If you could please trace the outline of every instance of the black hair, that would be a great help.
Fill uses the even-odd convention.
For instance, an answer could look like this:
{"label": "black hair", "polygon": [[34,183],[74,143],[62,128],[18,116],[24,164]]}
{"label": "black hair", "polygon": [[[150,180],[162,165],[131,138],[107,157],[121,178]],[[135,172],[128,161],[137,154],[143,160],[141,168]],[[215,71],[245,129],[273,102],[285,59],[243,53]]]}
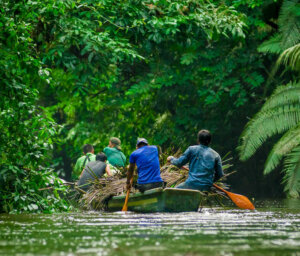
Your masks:
{"label": "black hair", "polygon": [[107,160],[107,156],[103,153],[101,152],[97,154],[96,157],[96,161],[100,161],[105,162]]}
{"label": "black hair", "polygon": [[212,137],[210,132],[207,130],[200,130],[198,133],[198,142],[203,145],[208,146],[210,144],[211,140]]}
{"label": "black hair", "polygon": [[148,146],[148,144],[144,142],[140,142],[137,146],[139,148],[144,146]]}
{"label": "black hair", "polygon": [[84,154],[94,151],[92,150],[94,149],[92,145],[88,144],[86,144],[83,146],[83,150]]}

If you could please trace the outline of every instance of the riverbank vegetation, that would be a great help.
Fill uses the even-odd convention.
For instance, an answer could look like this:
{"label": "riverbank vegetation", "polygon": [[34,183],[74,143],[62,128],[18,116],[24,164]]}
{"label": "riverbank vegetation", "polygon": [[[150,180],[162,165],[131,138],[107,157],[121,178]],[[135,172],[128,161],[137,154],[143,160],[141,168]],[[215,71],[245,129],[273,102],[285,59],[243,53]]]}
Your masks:
{"label": "riverbank vegetation", "polygon": [[[240,162],[235,150],[246,122],[260,109],[271,94],[287,88],[286,84],[297,89],[299,80],[299,8],[297,1],[259,1],[255,0],[217,1],[172,0],[124,1],[55,0],[14,2],[2,0],[0,4],[0,76],[1,82],[0,117],[0,211],[41,211],[68,210],[68,205],[57,191],[66,189],[56,180],[56,174],[70,180],[72,168],[85,143],[93,144],[98,152],[107,145],[109,137],[114,136],[121,138],[124,153],[128,156],[133,149],[137,137],[147,137],[152,144],[159,145],[163,151],[173,148],[182,148],[195,143],[195,135],[200,128],[210,129],[214,135],[213,146],[221,155],[233,150],[235,167],[240,171],[229,181],[241,192],[264,195],[280,195],[281,165],[267,179],[262,177],[263,162],[274,141],[268,141],[263,149],[245,164]],[[271,153],[286,157],[285,168],[288,182],[298,180],[299,173],[297,151],[298,142],[297,135],[288,151]],[[241,144],[246,143],[255,137],[264,136],[262,142],[274,134],[293,131],[299,124],[297,115],[292,123],[279,131],[267,130],[263,136],[252,132],[247,139],[247,125]],[[293,107],[298,111],[296,102],[288,100],[286,108],[280,105],[276,111]],[[300,189],[298,185],[286,190],[290,195],[297,196]],[[271,70],[279,55],[278,62],[282,62],[276,73]],[[259,148],[256,144],[251,152],[241,157],[247,159]],[[54,193],[42,189],[53,186]],[[278,126],[270,123],[274,130]]]}
{"label": "riverbank vegetation", "polygon": [[275,76],[278,71],[280,65],[284,66],[280,73],[291,72],[291,76],[282,80],[294,79],[285,85],[278,85],[271,96],[267,100],[259,112],[251,119],[241,137],[240,155],[242,160],[246,160],[253,155],[262,144],[269,138],[277,134],[284,134],[273,147],[266,161],[264,169],[264,174],[268,174],[278,167],[283,157],[285,158],[282,172],[284,173],[283,181],[285,185],[284,191],[291,197],[299,197],[300,189],[300,136],[300,107],[299,103],[300,89],[299,77],[300,73],[300,6],[298,1],[284,1],[279,13],[278,24],[279,31],[270,39],[264,42],[259,48],[260,51],[269,53],[280,54],[280,55],[273,68],[272,76]]}

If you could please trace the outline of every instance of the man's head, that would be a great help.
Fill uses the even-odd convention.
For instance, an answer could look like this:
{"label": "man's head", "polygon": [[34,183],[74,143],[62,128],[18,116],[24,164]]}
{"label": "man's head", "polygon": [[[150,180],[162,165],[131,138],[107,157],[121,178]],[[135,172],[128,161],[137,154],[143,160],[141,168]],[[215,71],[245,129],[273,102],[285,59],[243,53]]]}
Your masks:
{"label": "man's head", "polygon": [[119,139],[115,137],[111,137],[109,142],[109,146],[114,147],[115,147],[120,150],[121,150],[121,143],[120,139]]}
{"label": "man's head", "polygon": [[85,144],[83,147],[83,153],[85,154],[90,153],[94,153],[94,147],[93,146],[89,144]]}
{"label": "man's head", "polygon": [[102,152],[101,152],[97,154],[96,157],[96,161],[100,161],[105,162],[107,160],[107,156]]}
{"label": "man's head", "polygon": [[148,141],[144,138],[138,138],[136,146],[138,148],[145,146],[147,146],[148,145]]}
{"label": "man's head", "polygon": [[208,146],[210,144],[211,140],[212,137],[210,132],[207,130],[200,130],[198,133],[198,142],[203,145]]}

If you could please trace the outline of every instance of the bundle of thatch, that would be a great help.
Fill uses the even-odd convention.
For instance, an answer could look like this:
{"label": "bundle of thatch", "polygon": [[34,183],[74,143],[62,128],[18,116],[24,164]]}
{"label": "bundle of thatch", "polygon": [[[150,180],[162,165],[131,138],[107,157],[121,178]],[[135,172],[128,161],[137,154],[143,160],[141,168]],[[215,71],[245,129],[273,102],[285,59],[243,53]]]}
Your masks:
{"label": "bundle of thatch", "polygon": [[[100,210],[105,208],[107,202],[112,196],[124,194],[126,191],[126,184],[127,178],[120,178],[120,176],[113,176],[115,177],[102,178],[94,181],[92,186],[90,188],[87,193],[85,193],[81,199],[81,204],[84,208],[89,210],[94,209]],[[161,175],[162,179],[166,182],[166,187],[173,187],[184,181],[187,177],[188,171],[184,170],[180,170],[180,169],[172,165],[164,165],[161,169]],[[137,192],[133,185],[131,192],[133,193]]]}
{"label": "bundle of thatch", "polygon": [[[127,178],[111,177],[107,177],[109,178],[104,178],[97,180],[95,180],[93,186],[91,186],[87,193],[84,194],[80,201],[80,202],[84,209],[90,210],[93,209],[98,210],[105,209],[106,204],[109,198],[113,197],[111,196],[119,195],[124,193],[126,189],[126,182]],[[134,192],[134,188],[132,188],[132,192]]]}

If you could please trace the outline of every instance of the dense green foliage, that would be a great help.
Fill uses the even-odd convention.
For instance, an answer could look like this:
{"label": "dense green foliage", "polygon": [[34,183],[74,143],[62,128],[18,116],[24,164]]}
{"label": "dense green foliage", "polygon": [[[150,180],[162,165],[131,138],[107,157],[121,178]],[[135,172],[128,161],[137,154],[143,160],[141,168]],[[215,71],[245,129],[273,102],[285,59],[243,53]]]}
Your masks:
{"label": "dense green foliage", "polygon": [[267,139],[277,134],[285,133],[274,146],[268,157],[265,166],[264,173],[267,174],[274,170],[280,163],[283,157],[286,157],[283,170],[284,174],[285,191],[292,197],[299,197],[300,193],[300,154],[299,150],[300,140],[300,107],[299,103],[300,91],[299,74],[300,76],[300,53],[299,49],[300,37],[300,4],[296,1],[284,1],[280,13],[278,21],[279,28],[279,32],[271,39],[262,44],[259,50],[267,52],[280,53],[280,56],[276,64],[276,70],[280,64],[285,64],[285,71],[293,69],[295,82],[282,86],[277,87],[273,94],[268,99],[262,108],[252,119],[247,125],[241,137],[241,146],[239,147],[241,155],[241,159],[245,160],[252,156]]}
{"label": "dense green foliage", "polygon": [[193,141],[197,131],[205,125],[216,131],[225,124],[220,118],[226,116],[227,122],[243,106],[256,98],[257,89],[264,83],[263,65],[256,50],[257,31],[253,31],[245,41],[246,16],[220,1],[215,3],[192,1],[155,1],[147,3],[140,1],[111,3],[110,1],[88,2],[69,7],[65,14],[56,17],[55,22],[61,24],[56,26],[50,22],[44,25],[39,35],[44,39],[51,32],[54,42],[45,44],[46,49],[42,53],[44,62],[51,68],[52,82],[49,88],[39,88],[43,96],[42,100],[59,123],[65,125],[60,134],[64,143],[59,145],[57,152],[61,152],[58,157],[75,159],[79,155],[82,144],[88,142],[94,144],[99,151],[105,146],[110,136],[120,137],[123,142],[123,148],[128,155],[132,149],[137,137],[141,136],[151,138],[151,142],[167,148],[171,146],[185,146]]}
{"label": "dense green foliage", "polygon": [[[226,1],[164,0],[135,1],[87,0],[76,1],[72,0],[18,1],[0,0],[0,30],[1,114],[0,127],[2,131],[0,145],[2,150],[0,161],[1,182],[6,185],[1,187],[1,208],[5,211],[29,209],[34,200],[38,206],[37,211],[49,211],[68,207],[57,193],[39,189],[48,187],[52,167],[60,175],[69,179],[75,159],[80,156],[82,144],[91,143],[100,151],[107,145],[110,136],[120,137],[125,155],[132,151],[137,137],[147,137],[150,142],[161,146],[163,150],[171,148],[183,148],[195,142],[195,135],[200,128],[208,128],[216,135],[213,147],[224,154],[236,147],[237,139],[248,117],[256,111],[277,82],[275,78],[268,80],[269,65],[276,59],[268,52],[259,53],[257,49],[266,38],[285,34],[272,23],[281,4],[275,1],[245,0]],[[282,61],[287,64],[298,62],[297,46],[288,44],[275,53],[282,53]],[[45,199],[45,192],[51,199],[43,202],[36,199],[37,195]],[[64,189],[56,181],[53,189]],[[26,204],[21,202],[27,194]]]}
{"label": "dense green foliage", "polygon": [[[35,44],[32,39],[32,34],[35,28],[30,24],[35,15],[24,8],[20,9],[13,3],[1,1],[0,32],[0,75],[1,79],[0,126],[1,155],[0,160],[0,211],[10,212],[15,211],[21,211],[50,212],[61,209],[67,209],[68,205],[60,197],[57,191],[65,189],[57,182],[55,174],[44,164],[45,159],[51,151],[53,142],[53,137],[56,133],[57,125],[54,120],[45,114],[41,107],[36,106],[39,94],[32,84],[46,86],[48,71],[44,68],[40,59],[36,57]],[[51,181],[53,184],[53,193],[39,189],[49,187]]]}
{"label": "dense green foliage", "polygon": [[[49,44],[50,49],[45,49],[46,54],[43,58],[48,65],[53,65],[52,74],[54,80],[49,91],[43,92],[45,102],[51,99],[49,109],[55,115],[59,115],[59,122],[68,125],[62,132],[65,145],[73,145],[70,149],[66,149],[69,156],[78,152],[84,142],[89,142],[103,147],[111,135],[119,136],[124,141],[125,151],[129,152],[138,136],[152,137],[154,143],[169,145],[172,140],[178,145],[183,142],[178,140],[186,131],[197,130],[198,118],[204,114],[198,103],[217,104],[224,93],[238,96],[235,101],[236,107],[247,101],[246,90],[259,85],[264,79],[255,72],[241,78],[239,74],[223,85],[224,77],[230,77],[238,65],[233,59],[241,49],[232,52],[232,48],[243,39],[244,16],[224,5],[202,4],[192,1],[157,1],[147,4],[142,1],[120,2],[101,1],[99,4],[94,1],[70,8],[66,14],[55,20],[63,26],[52,33],[56,35],[55,44]],[[216,80],[212,74],[223,71],[226,62],[228,69]],[[248,80],[248,88],[243,88],[239,79]],[[221,47],[220,39],[229,41],[225,47]],[[81,24],[75,28],[67,23]],[[185,116],[191,105],[194,111],[188,111],[189,115]],[[184,131],[179,128],[185,126]],[[242,64],[247,65],[243,59]]]}

